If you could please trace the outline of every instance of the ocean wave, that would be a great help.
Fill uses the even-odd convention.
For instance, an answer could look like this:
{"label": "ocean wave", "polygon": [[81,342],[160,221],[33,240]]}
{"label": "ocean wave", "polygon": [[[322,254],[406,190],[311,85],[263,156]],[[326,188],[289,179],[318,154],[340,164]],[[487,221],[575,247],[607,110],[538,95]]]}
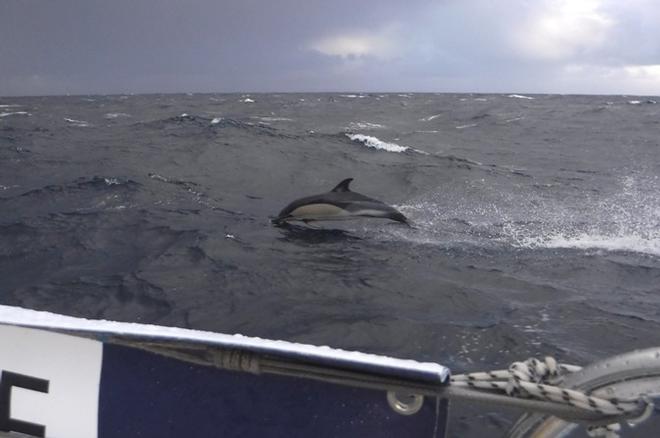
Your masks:
{"label": "ocean wave", "polygon": [[200,184],[190,181],[180,180],[173,178],[167,177],[154,173],[149,173],[148,176],[152,179],[158,181],[176,185],[182,186],[186,188],[198,187]]}
{"label": "ocean wave", "polygon": [[[152,180],[178,187],[185,193],[185,197],[202,206],[215,210],[221,211],[235,215],[239,213],[221,207],[219,202],[208,195],[204,190],[199,183],[191,181],[182,180],[171,177],[164,176],[156,173],[149,173],[148,175]],[[179,207],[178,212],[187,211],[191,211],[186,209],[182,210]],[[165,204],[170,203],[167,200]]]}
{"label": "ocean wave", "polygon": [[293,119],[285,117],[265,116],[255,116],[251,117],[251,118],[259,120],[265,122],[289,122],[293,121]]}
{"label": "ocean wave", "polygon": [[40,188],[30,190],[19,195],[19,197],[29,197],[37,195],[41,195],[51,193],[57,193],[77,191],[89,188],[103,189],[108,187],[119,188],[137,189],[140,185],[138,182],[128,179],[124,179],[116,177],[109,177],[96,176],[92,177],[81,177],[76,179],[72,182],[67,184],[52,184],[44,186]]}
{"label": "ocean wave", "polygon": [[381,150],[398,153],[405,152],[412,149],[411,148],[393,143],[389,143],[381,140],[375,137],[361,134],[346,134],[346,136],[354,142],[362,144],[370,148]]}
{"label": "ocean wave", "polygon": [[14,104],[0,104],[0,108],[12,108],[19,107],[22,105]]}
{"label": "ocean wave", "polygon": [[255,123],[231,118],[219,117],[211,117],[184,113],[178,116],[168,117],[161,119],[137,122],[132,126],[141,126],[152,129],[161,130],[166,130],[167,135],[178,136],[188,136],[203,132],[210,130],[214,131],[218,131],[231,128],[248,131],[255,135],[264,135],[272,137],[291,138],[292,136],[274,127],[268,126],[264,123]]}
{"label": "ocean wave", "polygon": [[527,96],[523,95],[515,94],[511,94],[506,97],[512,98],[530,100],[534,100],[534,97]]}

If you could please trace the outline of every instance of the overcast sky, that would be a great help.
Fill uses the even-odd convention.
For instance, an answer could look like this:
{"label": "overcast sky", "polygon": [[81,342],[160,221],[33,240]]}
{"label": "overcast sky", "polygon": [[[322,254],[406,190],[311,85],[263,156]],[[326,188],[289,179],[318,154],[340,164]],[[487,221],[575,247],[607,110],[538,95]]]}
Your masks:
{"label": "overcast sky", "polygon": [[398,91],[541,93],[660,94],[660,0],[245,0],[0,0],[0,95],[19,95],[166,92],[358,91]]}

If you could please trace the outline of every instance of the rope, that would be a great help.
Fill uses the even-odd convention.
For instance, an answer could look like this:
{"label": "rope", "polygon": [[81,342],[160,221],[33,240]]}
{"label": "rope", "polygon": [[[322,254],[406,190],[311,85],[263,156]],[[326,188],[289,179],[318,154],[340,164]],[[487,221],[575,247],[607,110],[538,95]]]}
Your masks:
{"label": "rope", "polygon": [[243,371],[259,375],[260,369],[258,357],[254,354],[247,351],[227,349],[215,350],[213,359],[216,366],[224,369],[236,371]]}
{"label": "rope", "polygon": [[[565,374],[578,371],[582,368],[574,365],[560,364],[552,357],[547,357],[542,361],[532,358],[522,362],[515,362],[506,370],[498,370],[487,372],[478,372],[452,376],[451,385],[461,387],[466,387],[478,390],[501,392],[513,397],[530,398],[568,405],[606,416],[617,416],[638,414],[643,411],[648,411],[648,402],[641,399],[627,399],[605,398],[592,396],[580,391],[556,386]],[[612,438],[617,437],[621,426],[617,423],[606,425],[590,426],[588,432],[590,436]]]}

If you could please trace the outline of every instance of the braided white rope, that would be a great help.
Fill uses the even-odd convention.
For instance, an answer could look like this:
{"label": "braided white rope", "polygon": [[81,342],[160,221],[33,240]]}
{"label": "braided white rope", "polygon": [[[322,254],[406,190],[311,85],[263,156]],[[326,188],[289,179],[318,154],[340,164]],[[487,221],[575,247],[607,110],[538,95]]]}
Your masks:
{"label": "braided white rope", "polygon": [[[574,365],[560,364],[552,357],[547,357],[542,361],[532,358],[522,362],[515,362],[506,370],[498,370],[487,372],[478,372],[452,376],[450,385],[490,391],[503,392],[510,396],[517,397],[531,398],[568,405],[606,416],[616,416],[639,413],[646,401],[639,399],[626,399],[606,398],[591,396],[580,391],[560,387],[552,384],[565,374],[578,371],[582,368]],[[591,426],[588,431],[591,436],[617,437],[620,426],[617,422],[606,426]]]}

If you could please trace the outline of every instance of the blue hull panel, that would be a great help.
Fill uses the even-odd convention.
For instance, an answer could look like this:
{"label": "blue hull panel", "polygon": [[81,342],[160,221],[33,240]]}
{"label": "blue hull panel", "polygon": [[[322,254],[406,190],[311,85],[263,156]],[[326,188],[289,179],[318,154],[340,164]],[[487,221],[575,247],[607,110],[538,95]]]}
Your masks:
{"label": "blue hull panel", "polygon": [[99,438],[230,437],[443,437],[448,407],[446,400],[425,399],[424,405],[418,413],[408,416],[397,414],[388,405],[384,391],[348,387],[318,381],[274,375],[257,375],[195,365],[142,350],[110,344],[104,344],[99,405]]}

